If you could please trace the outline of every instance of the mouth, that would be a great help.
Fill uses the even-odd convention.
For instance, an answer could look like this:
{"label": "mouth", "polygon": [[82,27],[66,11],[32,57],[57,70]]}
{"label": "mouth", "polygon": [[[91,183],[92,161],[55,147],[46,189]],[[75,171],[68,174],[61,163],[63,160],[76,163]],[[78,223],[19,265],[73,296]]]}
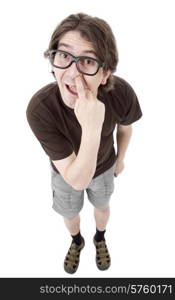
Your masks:
{"label": "mouth", "polygon": [[70,93],[75,96],[78,96],[78,92],[77,94],[76,89],[75,87],[68,86],[70,85],[65,84],[66,88],[69,92]]}

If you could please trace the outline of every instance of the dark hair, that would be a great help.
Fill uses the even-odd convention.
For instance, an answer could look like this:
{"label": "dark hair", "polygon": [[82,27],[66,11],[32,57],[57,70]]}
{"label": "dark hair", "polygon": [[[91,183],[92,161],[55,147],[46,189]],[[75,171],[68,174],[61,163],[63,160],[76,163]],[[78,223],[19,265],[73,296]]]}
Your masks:
{"label": "dark hair", "polygon": [[[75,30],[80,32],[81,36],[87,40],[87,41],[92,42],[98,58],[103,62],[105,62],[104,70],[110,70],[113,74],[116,70],[118,59],[118,53],[115,38],[111,29],[109,25],[103,20],[99,18],[90,16],[86,14],[82,13],[72,14],[66,18],[57,26],[52,35],[50,41],[48,49],[44,52],[44,56],[48,58],[48,51],[57,49],[59,41],[64,34],[69,31]],[[110,90],[113,88],[114,80],[112,73],[108,79],[106,85],[100,85],[99,90],[101,92]],[[54,76],[55,78],[54,72],[52,72]]]}

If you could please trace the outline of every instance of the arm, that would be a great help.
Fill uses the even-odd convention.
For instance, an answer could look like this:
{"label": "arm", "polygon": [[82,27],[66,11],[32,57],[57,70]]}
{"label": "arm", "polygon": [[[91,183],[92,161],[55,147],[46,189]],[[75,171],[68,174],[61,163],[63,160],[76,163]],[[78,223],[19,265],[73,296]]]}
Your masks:
{"label": "arm", "polygon": [[101,135],[101,131],[97,130],[96,132],[92,132],[87,130],[83,130],[82,133],[81,144],[76,158],[73,162],[69,167],[66,174],[69,181],[73,184],[74,188],[80,190],[84,189],[89,185],[90,181],[91,181],[96,169],[98,150],[99,148]]}
{"label": "arm", "polygon": [[78,154],[77,153],[77,157],[74,152],[68,157],[64,159],[56,161],[53,161],[54,164],[63,177],[66,182],[71,185],[74,189],[78,190],[82,190],[86,188],[89,184],[95,172],[96,168],[98,151],[100,143],[101,133],[100,129],[92,132],[83,129],[82,134],[81,142]]}
{"label": "arm", "polygon": [[89,184],[95,172],[96,168],[98,152],[100,144],[102,127],[104,121],[105,113],[105,107],[103,103],[98,100],[93,92],[88,89],[85,89],[83,80],[80,77],[76,79],[76,84],[78,95],[75,106],[74,111],[77,118],[80,124],[82,129],[81,142],[77,157],[73,151],[72,155],[65,159],[53,162],[67,183],[71,185],[74,189],[78,190],[82,190],[86,188]]}
{"label": "arm", "polygon": [[125,126],[123,125],[118,125],[117,128],[117,159],[120,160],[124,160],[124,159],[126,152],[132,133],[132,125]]}
{"label": "arm", "polygon": [[116,176],[123,170],[124,166],[124,159],[129,143],[132,133],[132,125],[125,126],[123,125],[117,125],[117,137],[116,135],[117,143],[117,147],[116,164],[115,174]]}

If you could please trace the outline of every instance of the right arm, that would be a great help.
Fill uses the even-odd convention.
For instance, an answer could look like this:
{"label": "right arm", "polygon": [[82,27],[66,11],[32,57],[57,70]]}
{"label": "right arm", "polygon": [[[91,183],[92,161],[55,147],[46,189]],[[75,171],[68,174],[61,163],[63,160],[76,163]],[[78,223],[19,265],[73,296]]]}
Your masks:
{"label": "right arm", "polygon": [[53,162],[56,167],[66,182],[71,185],[74,189],[79,190],[86,189],[93,177],[96,169],[98,152],[100,144],[102,127],[104,119],[105,112],[105,108],[104,104],[94,97],[91,91],[84,90],[82,82],[80,78],[76,80],[77,85],[77,89],[79,97],[76,101],[75,108],[75,113],[78,120],[82,128],[81,144],[77,156],[73,152],[70,156],[64,159]]}
{"label": "right arm", "polygon": [[101,132],[96,131],[95,133],[91,132],[83,131],[82,134],[81,142],[78,154],[77,153],[77,157],[74,152],[68,157],[64,159],[56,161],[53,161],[54,164],[63,177],[66,182],[71,185],[74,189],[78,190],[82,190],[86,188],[89,184],[94,174],[96,169],[98,150],[99,149]]}

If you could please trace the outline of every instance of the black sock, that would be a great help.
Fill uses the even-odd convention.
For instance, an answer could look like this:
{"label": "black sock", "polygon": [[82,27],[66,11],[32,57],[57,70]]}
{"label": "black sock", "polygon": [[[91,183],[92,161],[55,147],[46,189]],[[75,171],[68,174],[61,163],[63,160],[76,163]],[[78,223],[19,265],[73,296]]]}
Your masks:
{"label": "black sock", "polygon": [[94,238],[96,242],[105,241],[104,235],[106,231],[107,230],[101,231],[100,232],[97,228],[96,230],[96,233],[94,237]]}
{"label": "black sock", "polygon": [[80,231],[79,233],[75,235],[71,235],[73,239],[73,243],[74,242],[78,245],[80,245],[82,242],[82,237]]}

